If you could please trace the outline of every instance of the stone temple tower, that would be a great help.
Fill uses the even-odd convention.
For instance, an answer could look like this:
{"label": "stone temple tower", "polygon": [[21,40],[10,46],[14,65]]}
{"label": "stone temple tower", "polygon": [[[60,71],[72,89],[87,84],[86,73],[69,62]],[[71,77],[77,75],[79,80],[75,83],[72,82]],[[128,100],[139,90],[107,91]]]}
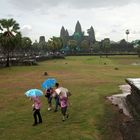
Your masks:
{"label": "stone temple tower", "polygon": [[82,34],[82,30],[81,25],[79,21],[77,21],[75,28],[75,33],[77,33]]}
{"label": "stone temple tower", "polygon": [[96,41],[95,37],[95,33],[93,27],[91,25],[90,29],[87,30],[88,34],[89,34],[88,39],[89,44],[91,52],[93,51],[93,45]]}
{"label": "stone temple tower", "polygon": [[65,37],[65,29],[63,25],[60,32],[60,37],[63,38]]}
{"label": "stone temple tower", "polygon": [[45,36],[40,36],[39,40],[39,44],[41,42],[45,42]]}

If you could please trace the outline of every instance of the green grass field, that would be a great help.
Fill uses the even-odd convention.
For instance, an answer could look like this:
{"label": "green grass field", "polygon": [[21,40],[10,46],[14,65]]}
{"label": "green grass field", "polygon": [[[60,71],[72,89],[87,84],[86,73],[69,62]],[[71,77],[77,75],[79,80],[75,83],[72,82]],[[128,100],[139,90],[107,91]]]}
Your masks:
{"label": "green grass field", "polygon": [[[140,66],[133,66],[131,63],[140,62],[139,58],[136,56],[111,56],[108,58],[100,58],[97,56],[79,56],[75,57],[66,57],[66,59],[60,60],[51,60],[42,62],[37,66],[27,66],[4,68],[0,68],[0,140],[69,140],[121,140],[121,136],[119,130],[119,125],[122,119],[122,116],[115,107],[111,105],[111,103],[107,101],[105,97],[116,93],[120,93],[118,86],[125,83],[125,78],[132,77],[140,77]],[[42,103],[42,107],[41,112],[43,120],[43,124],[33,127],[32,124],[33,123],[32,108],[31,107],[32,103],[24,94],[25,91],[32,88],[41,88],[41,83],[49,77],[53,77],[57,79],[61,85],[67,88],[71,91],[72,95],[70,98],[71,105],[69,108],[70,117],[64,122],[62,122],[61,117],[61,113],[60,111],[56,113],[47,111],[47,101],[45,97],[41,97]],[[44,77],[44,71],[47,71],[49,75]],[[115,70],[116,67],[119,70]]]}

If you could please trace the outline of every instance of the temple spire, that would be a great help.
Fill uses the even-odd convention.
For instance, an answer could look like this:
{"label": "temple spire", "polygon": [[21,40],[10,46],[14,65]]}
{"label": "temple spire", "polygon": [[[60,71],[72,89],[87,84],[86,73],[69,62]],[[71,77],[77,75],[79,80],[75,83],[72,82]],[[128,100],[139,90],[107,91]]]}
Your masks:
{"label": "temple spire", "polygon": [[65,31],[65,36],[68,37],[69,37],[69,33],[67,29]]}
{"label": "temple spire", "polygon": [[63,25],[60,32],[60,37],[63,38],[65,37],[65,29]]}
{"label": "temple spire", "polygon": [[75,33],[78,33],[82,34],[82,30],[81,25],[79,21],[77,21],[75,29]]}

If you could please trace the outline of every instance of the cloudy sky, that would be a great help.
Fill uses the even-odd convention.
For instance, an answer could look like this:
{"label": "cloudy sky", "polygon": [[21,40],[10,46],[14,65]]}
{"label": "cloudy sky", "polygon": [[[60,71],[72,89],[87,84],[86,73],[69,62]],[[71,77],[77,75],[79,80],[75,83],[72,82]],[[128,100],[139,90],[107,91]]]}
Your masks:
{"label": "cloudy sky", "polygon": [[73,33],[75,29],[75,25],[78,19],[81,22],[82,29],[86,34],[87,29],[92,25],[95,31],[96,39],[101,40],[104,38],[109,37],[111,40],[118,41],[124,38],[126,39],[125,30],[128,29],[130,30],[129,41],[137,39],[140,39],[140,0],[0,0],[0,18],[14,18],[20,25],[21,30],[23,35],[31,37],[33,41],[39,39],[39,36],[44,35],[46,38],[46,40],[53,36],[59,36],[62,25],[69,30],[69,35]]}

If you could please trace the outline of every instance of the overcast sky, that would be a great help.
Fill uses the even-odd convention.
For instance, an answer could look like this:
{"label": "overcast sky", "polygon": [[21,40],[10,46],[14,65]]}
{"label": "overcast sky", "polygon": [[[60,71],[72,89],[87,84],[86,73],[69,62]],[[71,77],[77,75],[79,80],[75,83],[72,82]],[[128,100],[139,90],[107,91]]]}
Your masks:
{"label": "overcast sky", "polygon": [[69,35],[73,33],[75,29],[75,25],[78,19],[81,22],[82,30],[86,33],[87,29],[92,25],[95,31],[95,35],[97,40],[101,40],[108,37],[112,40],[117,41],[122,40],[120,39],[126,38],[125,30],[128,29],[130,30],[129,41],[137,39],[140,39],[140,0],[0,0],[0,18],[14,18],[20,25],[21,30],[23,35],[31,37],[33,41],[39,39],[39,36],[44,35],[46,38],[46,40],[53,36],[59,36],[62,25],[69,30]]}

